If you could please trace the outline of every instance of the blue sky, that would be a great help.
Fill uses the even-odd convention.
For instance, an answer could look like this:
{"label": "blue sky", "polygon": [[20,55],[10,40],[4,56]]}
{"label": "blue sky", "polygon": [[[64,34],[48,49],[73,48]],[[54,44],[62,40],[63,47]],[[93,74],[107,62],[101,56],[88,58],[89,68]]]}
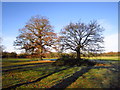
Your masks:
{"label": "blue sky", "polygon": [[[13,42],[15,39],[19,34],[18,30],[23,27],[24,27],[25,23],[32,17],[30,16],[40,15],[48,17],[51,24],[52,25],[54,26],[54,29],[56,33],[59,33],[62,28],[71,22],[76,22],[80,20],[86,23],[89,23],[90,20],[97,20],[105,29],[104,33],[103,31],[105,38],[105,50],[108,51],[117,51],[118,47],[117,37],[118,33],[118,3],[116,2],[15,2],[17,3],[9,2],[3,2],[2,5],[2,29],[3,45],[5,46],[5,50],[8,51],[12,52],[13,51],[17,51],[13,46]],[[114,41],[114,43],[110,42],[113,41]]]}

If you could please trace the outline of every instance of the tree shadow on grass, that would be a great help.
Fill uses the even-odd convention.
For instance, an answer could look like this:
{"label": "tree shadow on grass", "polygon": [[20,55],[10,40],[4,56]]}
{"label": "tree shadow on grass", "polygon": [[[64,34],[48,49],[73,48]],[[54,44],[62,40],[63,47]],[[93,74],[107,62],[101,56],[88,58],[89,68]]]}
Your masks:
{"label": "tree shadow on grass", "polygon": [[94,66],[93,69],[109,69],[109,70],[114,72],[118,72],[120,68],[116,65],[112,65],[110,66]]}
{"label": "tree shadow on grass", "polygon": [[29,64],[24,64],[18,65],[6,66],[2,68],[9,68],[22,66],[33,65],[37,65],[42,64],[44,63],[27,63]]}
{"label": "tree shadow on grass", "polygon": [[57,70],[49,74],[39,78],[31,82],[27,82],[18,84],[5,88],[3,88],[3,90],[6,89],[14,89],[20,86],[33,83],[40,81],[45,78],[55,73],[59,72],[63,70],[65,70],[69,68],[73,68],[72,67],[68,67],[63,69]]}
{"label": "tree shadow on grass", "polygon": [[[114,66],[87,66],[89,67],[85,67],[81,69],[81,70],[76,72],[71,76],[65,79],[61,82],[51,87],[50,89],[59,88],[65,89],[67,87],[74,82],[81,76],[86,73],[91,69],[97,69],[104,68],[111,69],[109,68],[114,68]],[[35,80],[36,81],[22,83],[11,86],[7,88],[2,88],[5,89],[15,89],[17,87],[28,84],[34,83],[39,81],[55,73],[59,72],[63,70],[65,70],[71,67],[69,67],[59,70],[57,70],[49,74]]]}
{"label": "tree shadow on grass", "polygon": [[81,76],[85,73],[89,71],[92,67],[87,67],[83,68],[79,71],[75,72],[72,76],[65,79],[61,82],[51,87],[50,89],[56,88],[60,88],[64,89],[68,86],[74,82]]}
{"label": "tree shadow on grass", "polygon": [[74,82],[81,76],[86,73],[91,69],[98,69],[103,68],[110,69],[115,67],[113,66],[90,66],[83,68],[79,71],[75,72],[72,76],[65,79],[61,82],[55,85],[48,89],[60,88],[64,89]]}
{"label": "tree shadow on grass", "polygon": [[[21,69],[28,69],[33,68],[37,68],[42,66],[42,67],[47,65],[51,63],[33,63],[29,64],[19,65],[9,66],[6,68],[10,68],[6,70],[2,70],[2,72],[7,72]],[[36,65],[34,66],[23,67],[23,66],[27,66],[28,65]],[[5,69],[5,67],[1,68],[4,69]],[[10,69],[11,67],[13,69]],[[19,66],[20,66],[20,67],[19,68]],[[17,68],[14,68],[15,67]]]}

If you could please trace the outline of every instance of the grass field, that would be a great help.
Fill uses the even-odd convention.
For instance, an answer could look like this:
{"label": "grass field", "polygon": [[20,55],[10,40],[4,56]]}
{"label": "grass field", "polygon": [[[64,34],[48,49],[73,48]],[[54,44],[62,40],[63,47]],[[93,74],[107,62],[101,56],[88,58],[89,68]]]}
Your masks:
{"label": "grass field", "polygon": [[[84,66],[76,66],[72,67],[64,66],[53,66],[51,63],[55,61],[39,61],[27,59],[3,59],[2,62],[2,88],[8,88],[6,89],[17,88],[67,88],[65,89],[70,88],[110,88],[119,87],[120,86],[118,82],[120,79],[120,74],[118,66],[119,65],[118,62],[114,63],[110,65],[109,62],[107,66],[94,66],[90,67]],[[116,57],[102,57],[102,59],[107,60],[116,60]]]}
{"label": "grass field", "polygon": [[[117,56],[112,56],[106,57],[108,56],[101,56],[97,57],[91,57],[87,59],[91,59],[92,61],[92,59],[101,60],[120,60],[120,58]],[[83,58],[85,58],[84,56]]]}

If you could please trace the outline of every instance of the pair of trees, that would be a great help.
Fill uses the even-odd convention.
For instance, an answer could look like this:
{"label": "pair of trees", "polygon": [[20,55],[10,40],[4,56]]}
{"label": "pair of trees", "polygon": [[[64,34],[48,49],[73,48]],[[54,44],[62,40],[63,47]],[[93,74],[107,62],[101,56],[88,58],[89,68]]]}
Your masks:
{"label": "pair of trees", "polygon": [[84,53],[84,54],[89,52],[94,53],[102,50],[101,43],[103,42],[103,38],[101,33],[103,30],[103,28],[95,21],[91,22],[88,24],[83,23],[81,22],[75,23],[71,23],[65,27],[61,30],[61,36],[58,37],[54,32],[53,28],[48,20],[48,18],[41,16],[35,16],[31,18],[22,29],[18,30],[20,31],[20,35],[17,37],[15,42],[14,43],[15,46],[20,46],[20,49],[26,49],[24,50],[28,53],[31,53],[31,55],[36,54],[38,54],[40,57],[41,60],[44,55],[44,53],[50,51],[52,47],[53,48],[57,50],[62,50],[62,51],[70,49],[71,50],[75,51],[77,54],[77,58],[80,59],[80,54]]}

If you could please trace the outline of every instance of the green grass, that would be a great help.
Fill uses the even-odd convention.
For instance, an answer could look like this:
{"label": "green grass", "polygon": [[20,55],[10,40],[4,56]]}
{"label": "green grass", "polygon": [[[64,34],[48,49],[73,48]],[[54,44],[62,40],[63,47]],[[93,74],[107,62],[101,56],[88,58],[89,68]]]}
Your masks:
{"label": "green grass", "polygon": [[[87,59],[91,59],[92,61],[92,59],[99,60],[120,60],[120,58],[117,56],[108,56],[110,57],[104,56],[101,56],[97,57],[91,57]],[[83,58],[85,58],[84,56]]]}
{"label": "green grass", "polygon": [[[6,66],[17,65],[27,64],[32,63],[38,63],[33,61],[40,61],[35,59],[21,58],[5,58],[3,59],[2,60],[2,66]],[[51,59],[51,58],[50,57],[50,59]]]}
{"label": "green grass", "polygon": [[90,71],[86,73],[81,77],[80,77],[76,80],[77,81],[73,83],[69,86],[66,88],[106,88],[110,87],[112,79],[115,78],[117,74],[114,74],[114,73],[107,69],[91,69]]}
{"label": "green grass", "polygon": [[[42,77],[48,75],[49,73],[50,75],[46,77],[39,81],[33,83],[25,84],[22,85],[16,88],[49,88],[61,82],[65,79],[72,76],[75,72],[80,70],[87,66],[76,67],[72,67],[67,68],[68,67],[66,66],[52,66],[51,63],[42,63],[42,64],[36,61],[32,61],[29,59],[3,59],[2,64],[3,64],[2,67],[3,67],[2,70],[4,70],[15,69],[10,71],[4,72],[2,74],[2,87],[5,88],[18,84],[26,83],[28,82],[32,82]],[[108,88],[112,85],[115,86],[118,82],[118,73],[120,77],[120,73],[115,71],[117,69],[113,67],[114,68],[93,68],[89,70],[89,71],[85,73],[81,76],[74,82],[67,87],[68,88]],[[101,57],[105,60],[116,60],[117,57]],[[62,71],[56,72],[54,72],[57,70],[62,70]],[[62,69],[66,69],[64,71]],[[51,73],[53,73],[54,74],[50,74]],[[119,65],[118,63],[117,65]],[[115,65],[116,67],[116,64]],[[21,65],[23,66],[20,66]]]}
{"label": "green grass", "polygon": [[7,61],[5,60],[15,61],[15,60],[19,61],[23,60],[21,61],[27,60],[31,60],[28,58],[4,58],[1,60]]}
{"label": "green grass", "polygon": [[[14,60],[19,61],[27,61],[31,60],[35,61],[36,60],[41,60],[38,58],[2,58],[2,60],[6,61],[10,60],[8,61],[16,61]],[[42,58],[45,59],[58,59],[56,58]]]}
{"label": "green grass", "polygon": [[59,70],[63,68],[64,68],[66,67],[62,67],[58,68],[54,67],[49,64],[43,67],[37,67],[26,69],[28,68],[14,70],[14,71],[3,72],[2,74],[3,76],[2,77],[3,83],[2,81],[3,85],[3,89],[4,88],[17,84],[21,83],[30,82],[35,80],[46,75],[55,71],[55,70]]}
{"label": "green grass", "polygon": [[[31,61],[39,61],[35,59],[22,58],[16,59],[18,58],[4,58],[6,59],[2,59],[2,65],[4,66],[17,65],[22,64],[26,64],[30,62]],[[91,57],[86,59],[89,59],[94,60],[92,59],[99,60],[120,60],[120,58],[116,57],[118,56],[112,57],[114,56],[111,56],[107,57]],[[42,58],[45,59],[58,59],[56,58]],[[83,58],[85,58],[84,56]]]}
{"label": "green grass", "polygon": [[74,68],[70,68],[66,70],[61,71],[57,73],[53,74],[52,75],[47,77],[48,78],[45,78],[38,82],[31,84],[27,85],[23,85],[20,87],[18,88],[49,88],[58,83],[59,83],[66,78],[71,76],[72,74],[81,69],[81,67],[72,67]]}

